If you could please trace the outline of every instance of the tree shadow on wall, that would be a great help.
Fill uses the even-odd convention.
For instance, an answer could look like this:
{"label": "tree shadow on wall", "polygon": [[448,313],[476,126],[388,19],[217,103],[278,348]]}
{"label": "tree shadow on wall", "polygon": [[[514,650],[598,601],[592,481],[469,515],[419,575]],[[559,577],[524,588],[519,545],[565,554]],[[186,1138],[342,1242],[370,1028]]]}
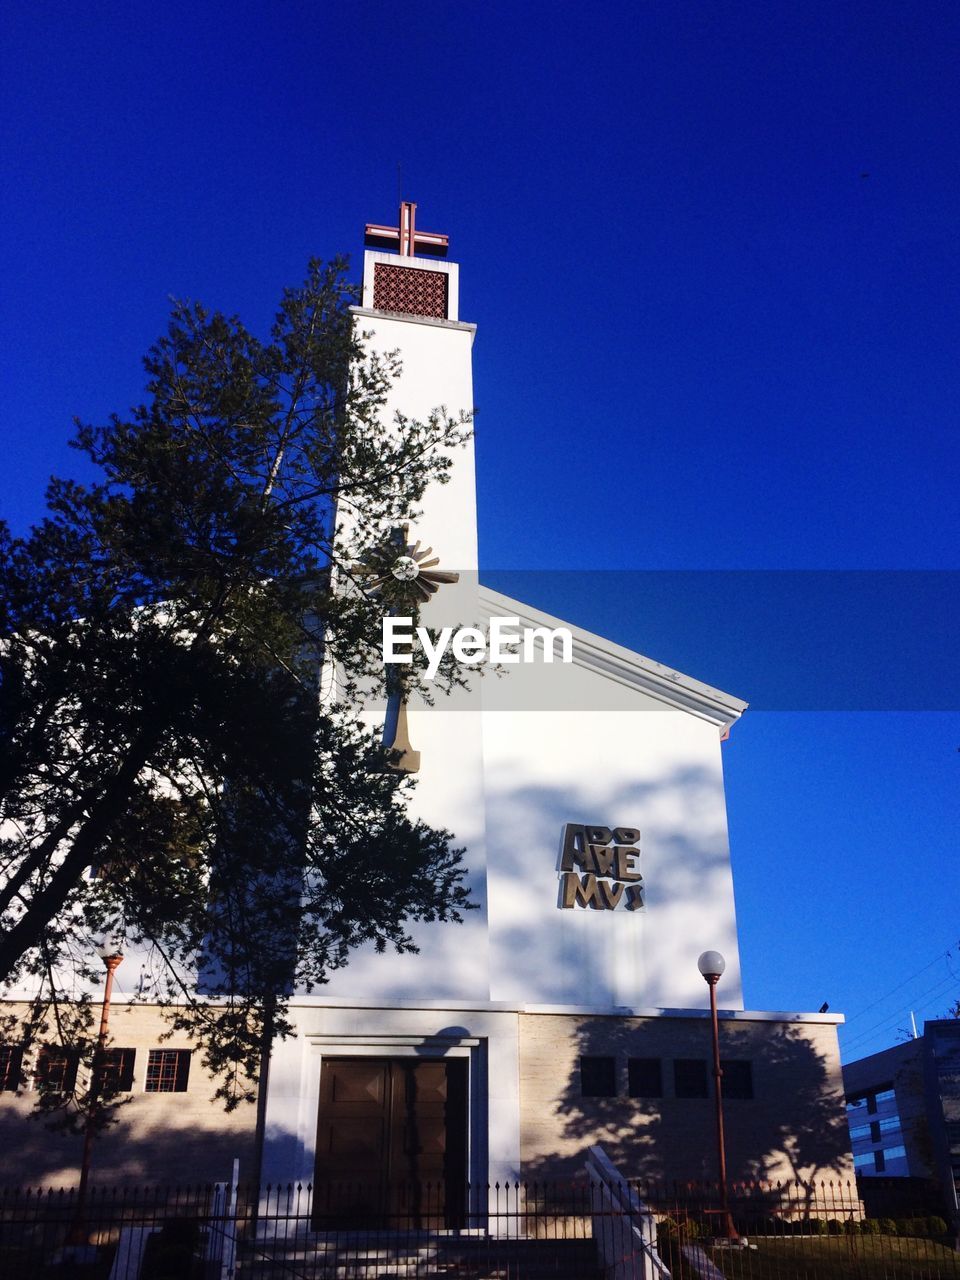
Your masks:
{"label": "tree shadow on wall", "polygon": [[[561,786],[541,784],[516,785],[504,771],[487,770],[494,803],[488,804],[486,836],[488,860],[499,909],[490,913],[491,978],[494,998],[599,1007],[633,1004],[704,1007],[707,991],[696,968],[697,955],[709,946],[730,950],[736,942],[721,772],[697,765],[669,768],[653,780],[611,778],[601,786],[588,782]],[[599,937],[609,924],[606,910],[559,910],[558,845],[565,822],[640,826],[639,868],[642,873],[645,908],[632,917],[639,941],[634,953],[642,975],[619,982],[622,957],[612,956]],[[671,930],[667,938],[664,923],[694,904],[720,903],[720,921],[711,920],[703,937]],[[615,914],[626,915],[622,904]]]}
{"label": "tree shadow on wall", "polygon": [[[657,1184],[693,1181],[712,1182],[718,1175],[709,1019],[640,1019],[592,1017],[582,1019],[574,1035],[572,1065],[549,1110],[552,1121],[525,1127],[524,1178],[534,1179],[581,1178],[589,1147],[600,1145],[623,1176]],[[732,1181],[808,1182],[826,1179],[853,1179],[844,1098],[828,1062],[797,1024],[720,1021],[721,1057],[751,1061],[754,1098],[724,1098],[728,1178]],[[613,1097],[583,1097],[580,1066],[581,1056],[615,1057],[617,1094]],[[628,1093],[628,1061],[633,1057],[661,1062],[663,1097],[631,1097]],[[707,1098],[675,1097],[673,1058],[704,1060],[709,1084]]]}
{"label": "tree shadow on wall", "polygon": [[[233,1158],[239,1158],[241,1180],[253,1177],[253,1141],[254,1109],[249,1107],[249,1126],[231,1131],[216,1126],[223,1112],[211,1103],[209,1125],[195,1120],[187,1126],[134,1112],[134,1107],[126,1108],[116,1124],[95,1138],[92,1146],[91,1186],[126,1186],[187,1185],[230,1180]],[[0,1187],[71,1187],[77,1184],[83,1141],[79,1135],[51,1131],[31,1113],[31,1094],[7,1099],[0,1106],[0,1149],[8,1154],[0,1174]]]}

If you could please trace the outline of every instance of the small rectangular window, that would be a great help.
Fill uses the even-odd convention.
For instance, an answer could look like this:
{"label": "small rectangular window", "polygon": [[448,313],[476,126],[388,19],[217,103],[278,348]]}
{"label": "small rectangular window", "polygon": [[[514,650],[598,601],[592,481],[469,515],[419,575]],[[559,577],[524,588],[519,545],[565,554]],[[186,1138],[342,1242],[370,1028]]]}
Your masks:
{"label": "small rectangular window", "polygon": [[187,1090],[191,1052],[183,1049],[153,1049],[149,1051],[145,1082],[145,1092],[182,1092]]}
{"label": "small rectangular window", "polygon": [[111,1093],[131,1091],[133,1084],[135,1050],[131,1048],[112,1048],[105,1051],[98,1065],[97,1074],[97,1092]]}
{"label": "small rectangular window", "polygon": [[869,1124],[869,1135],[871,1143],[879,1143],[881,1140],[880,1124],[874,1121]]}
{"label": "small rectangular window", "polygon": [[581,1095],[585,1097],[602,1097],[617,1096],[616,1084],[615,1058],[607,1056],[580,1056]]}
{"label": "small rectangular window", "polygon": [[16,1091],[20,1085],[23,1050],[21,1046],[0,1045],[0,1092]]}
{"label": "small rectangular window", "polygon": [[748,1060],[721,1060],[722,1078],[722,1094],[725,1099],[742,1100],[752,1100],[754,1096],[752,1073],[752,1063]]}
{"label": "small rectangular window", "polygon": [[885,1158],[883,1150],[878,1150],[873,1153],[875,1165],[875,1171],[882,1174],[885,1170]]}
{"label": "small rectangular window", "polygon": [[628,1058],[628,1080],[629,1096],[636,1097],[659,1098],[663,1096],[661,1060],[653,1058]]}
{"label": "small rectangular window", "polygon": [[679,1098],[704,1098],[708,1097],[707,1072],[707,1063],[701,1059],[676,1059],[674,1063],[674,1075],[675,1095]]}
{"label": "small rectangular window", "polygon": [[70,1093],[75,1087],[80,1055],[79,1050],[60,1046],[47,1045],[41,1047],[38,1055],[35,1080],[38,1091],[45,1092]]}

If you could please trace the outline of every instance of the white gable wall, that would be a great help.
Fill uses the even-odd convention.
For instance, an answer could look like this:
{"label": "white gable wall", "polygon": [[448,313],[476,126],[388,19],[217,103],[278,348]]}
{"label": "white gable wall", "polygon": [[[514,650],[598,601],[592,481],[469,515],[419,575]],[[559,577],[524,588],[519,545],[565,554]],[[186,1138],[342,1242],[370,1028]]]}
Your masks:
{"label": "white gable wall", "polygon": [[[689,1008],[705,1005],[708,992],[695,963],[705,949],[720,949],[728,964],[718,992],[724,1008],[743,1008],[718,729],[681,711],[626,710],[621,711],[495,712],[485,716],[484,735],[492,998],[526,1003]],[[557,861],[561,829],[566,822],[639,828],[645,907],[642,911],[559,908]]]}

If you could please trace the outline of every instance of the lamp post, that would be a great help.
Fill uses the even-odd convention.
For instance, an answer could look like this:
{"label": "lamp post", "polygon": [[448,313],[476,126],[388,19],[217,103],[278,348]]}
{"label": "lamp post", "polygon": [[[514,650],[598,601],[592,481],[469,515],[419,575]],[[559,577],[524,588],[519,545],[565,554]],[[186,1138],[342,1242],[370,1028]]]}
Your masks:
{"label": "lamp post", "polygon": [[123,960],[122,939],[115,937],[107,937],[96,950],[106,969],[100,1024],[92,1061],[91,1078],[76,1208],[71,1234],[71,1243],[86,1244],[85,1207],[93,1144],[99,1111],[98,1099],[105,1056],[113,981],[115,972]]}
{"label": "lamp post", "polygon": [[725,969],[725,959],[718,951],[706,951],[698,958],[698,968],[708,985],[710,993],[715,1094],[716,1132],[722,1222],[720,1235],[729,1240],[739,1240],[739,1234],[736,1230],[730,1214],[728,1200],[722,1100],[722,1072],[720,1059],[719,1032],[716,996],[716,987]]}

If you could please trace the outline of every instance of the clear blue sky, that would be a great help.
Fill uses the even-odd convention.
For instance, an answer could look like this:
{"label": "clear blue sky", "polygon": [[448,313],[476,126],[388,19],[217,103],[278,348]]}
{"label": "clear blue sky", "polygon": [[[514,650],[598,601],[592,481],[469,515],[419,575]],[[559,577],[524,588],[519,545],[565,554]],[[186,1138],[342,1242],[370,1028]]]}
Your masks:
{"label": "clear blue sky", "polygon": [[[300,280],[307,256],[360,251],[363,221],[393,219],[398,165],[424,228],[447,231],[462,272],[461,314],[479,325],[475,364],[483,564],[490,570],[538,570],[545,606],[755,702],[724,751],[748,1006],[845,1010],[850,1057],[892,1043],[910,1015],[935,1016],[959,993],[957,599],[941,576],[932,597],[909,570],[958,570],[958,272],[960,8],[934,0],[770,3],[377,3],[7,3],[2,16],[0,94],[5,165],[0,273],[3,459],[0,511],[20,530],[39,514],[46,475],[79,467],[66,442],[74,413],[94,422],[140,398],[140,355],[164,327],[169,296],[198,298],[264,327],[283,285]],[[550,570],[877,570],[863,607],[865,667],[858,677],[859,625],[825,622],[820,579],[785,578],[815,590],[788,631],[810,633],[795,654],[754,618],[775,614],[776,575],[685,576],[685,608],[625,605],[622,576]]]}

